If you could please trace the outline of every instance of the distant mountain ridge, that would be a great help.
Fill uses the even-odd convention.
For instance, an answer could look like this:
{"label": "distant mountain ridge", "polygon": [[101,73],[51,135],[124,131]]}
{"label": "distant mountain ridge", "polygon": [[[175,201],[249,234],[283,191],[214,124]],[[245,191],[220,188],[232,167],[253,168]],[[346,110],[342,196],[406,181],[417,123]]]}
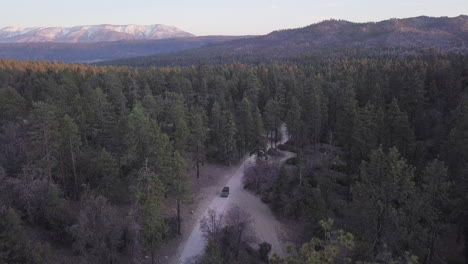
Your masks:
{"label": "distant mountain ridge", "polygon": [[445,17],[429,17],[425,16],[401,19],[392,19],[379,22],[357,23],[341,20],[328,20],[301,28],[276,31],[266,35],[252,38],[235,40],[176,53],[151,56],[144,58],[127,59],[113,63],[136,66],[157,65],[165,66],[186,65],[205,63],[228,63],[237,62],[258,63],[279,60],[287,60],[307,56],[326,56],[330,54],[352,49],[363,51],[380,50],[412,51],[419,49],[437,49],[443,52],[468,52],[468,16],[462,15],[453,18]]}
{"label": "distant mountain ridge", "polygon": [[33,27],[29,28],[15,27],[6,27],[0,30],[0,43],[36,42],[54,42],[77,43],[102,42],[126,40],[154,40],[185,37],[194,37],[194,35],[172,26],[158,24],[152,25],[112,25],[105,24],[101,25],[93,25],[69,27]]}
{"label": "distant mountain ridge", "polygon": [[0,58],[22,60],[42,60],[68,62],[83,63],[90,63],[109,60],[114,60],[124,58],[144,56],[174,52],[201,47],[204,46],[232,40],[249,37],[252,36],[203,36],[201,37],[187,37],[166,39],[154,40],[130,40],[107,42],[79,43],[56,43],[46,42],[24,43],[0,43]]}

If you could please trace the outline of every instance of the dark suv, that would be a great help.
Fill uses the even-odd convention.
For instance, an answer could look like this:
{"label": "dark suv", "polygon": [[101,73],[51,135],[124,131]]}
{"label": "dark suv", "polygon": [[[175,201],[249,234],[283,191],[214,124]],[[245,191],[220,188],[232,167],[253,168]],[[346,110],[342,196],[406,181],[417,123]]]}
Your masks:
{"label": "dark suv", "polygon": [[229,193],[229,187],[224,187],[221,193],[221,197],[228,197]]}

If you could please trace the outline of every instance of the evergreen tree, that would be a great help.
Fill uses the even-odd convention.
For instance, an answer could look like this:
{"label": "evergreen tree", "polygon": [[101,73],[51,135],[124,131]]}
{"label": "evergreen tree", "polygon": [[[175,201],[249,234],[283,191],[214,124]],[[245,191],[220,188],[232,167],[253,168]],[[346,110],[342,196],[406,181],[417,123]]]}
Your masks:
{"label": "evergreen tree", "polygon": [[266,155],[266,146],[265,133],[264,129],[263,120],[259,109],[255,108],[252,115],[253,122],[253,126],[251,130],[251,135],[249,136],[252,140],[252,143],[250,149],[251,149],[251,153],[255,153],[258,157],[262,157]]}
{"label": "evergreen tree", "polygon": [[273,195],[272,206],[273,210],[277,212],[278,213],[285,211],[283,210],[286,204],[286,200],[287,198],[285,194],[283,193],[287,193],[288,187],[287,173],[285,168],[286,167],[282,166],[279,172],[278,177],[273,188]]}
{"label": "evergreen tree", "polygon": [[237,131],[238,139],[237,146],[240,155],[251,149],[249,149],[252,145],[253,141],[252,134],[254,130],[254,123],[252,113],[251,105],[248,99],[245,96],[244,98],[239,106],[238,113],[239,119],[237,123]]}
{"label": "evergreen tree", "polygon": [[183,96],[180,94],[170,92],[165,94],[164,104],[166,105],[165,113],[163,116],[163,131],[165,131],[174,143],[174,148],[180,152],[185,152],[190,135],[189,126],[187,122],[187,110],[185,105]]}
{"label": "evergreen tree", "polygon": [[153,150],[152,141],[155,135],[154,134],[152,121],[144,111],[143,107],[138,103],[131,111],[127,119],[128,125],[128,131],[125,138],[126,155],[129,161],[132,162],[141,164],[144,160],[150,156]]}
{"label": "evergreen tree", "polygon": [[326,110],[326,99],[322,91],[321,84],[321,80],[318,78],[309,78],[306,84],[304,98],[304,112],[307,113],[304,117],[305,128],[307,132],[307,137],[313,142],[314,146],[320,141],[323,119],[327,117]]}
{"label": "evergreen tree", "polygon": [[271,147],[275,146],[276,148],[276,143],[278,140],[278,130],[280,129],[281,121],[281,116],[282,112],[280,103],[277,100],[271,99],[267,101],[265,108],[264,115],[263,114],[264,120],[265,128],[268,133],[270,139],[271,145]]}
{"label": "evergreen tree", "polygon": [[288,129],[288,132],[291,137],[295,143],[296,147],[300,145],[299,141],[301,140],[302,134],[302,118],[301,120],[302,113],[302,109],[296,97],[293,97],[288,108],[285,120],[286,125]]}
{"label": "evergreen tree", "polygon": [[120,177],[118,164],[114,157],[108,152],[103,148],[97,160],[97,165],[99,182],[97,183],[98,189],[105,197],[111,201],[121,201],[124,195],[125,191],[123,187],[123,183]]}
{"label": "evergreen tree", "polygon": [[237,134],[237,131],[236,124],[231,113],[229,112],[225,112],[223,118],[224,122],[224,126],[222,132],[223,144],[225,160],[227,161],[229,167],[232,158],[232,154],[236,148],[236,143],[235,138]]}
{"label": "evergreen tree", "polygon": [[348,169],[348,174],[352,161],[352,157],[351,155],[354,147],[352,138],[353,132],[355,128],[355,123],[357,108],[358,107],[357,102],[355,98],[354,90],[350,87],[346,86],[343,96],[342,101],[340,105],[336,111],[337,113],[337,122],[336,129],[337,137],[339,141],[346,151],[346,155],[345,159],[347,163]]}
{"label": "evergreen tree", "polygon": [[196,263],[200,264],[217,264],[226,263],[222,256],[222,251],[218,242],[214,240],[209,240],[205,250],[205,253],[201,258],[199,262]]}
{"label": "evergreen tree", "polygon": [[215,146],[216,150],[216,153],[225,155],[224,154],[224,120],[223,115],[220,104],[217,102],[215,102],[212,107],[211,111],[210,124],[210,135],[211,143]]}
{"label": "evergreen tree", "polygon": [[461,100],[460,104],[455,111],[454,127],[450,130],[446,153],[446,160],[450,167],[451,178],[455,181],[455,190],[460,194],[465,194],[468,190],[468,185],[466,180],[466,176],[468,172],[468,95],[464,95]]}
{"label": "evergreen tree", "polygon": [[44,103],[36,103],[30,117],[33,121],[30,133],[32,144],[32,149],[30,153],[33,157],[30,158],[36,163],[36,166],[41,169],[41,174],[46,178],[48,183],[52,183],[53,179],[54,171],[57,165],[59,140],[59,129],[57,119],[56,109],[51,105]]}
{"label": "evergreen tree", "polygon": [[74,238],[73,248],[83,257],[82,262],[91,263],[116,263],[121,257],[119,250],[122,246],[124,229],[114,207],[110,205],[105,198],[88,190],[83,194],[77,223],[69,228]]}
{"label": "evergreen tree", "polygon": [[205,145],[207,140],[208,132],[206,128],[206,116],[202,108],[197,108],[192,111],[190,121],[190,127],[191,131],[190,140],[190,150],[193,154],[195,156],[193,157],[196,164],[197,174],[197,178],[201,177],[200,176],[200,169],[199,167],[201,162],[203,165],[205,155],[206,153],[205,149]]}
{"label": "evergreen tree", "polygon": [[357,108],[355,122],[355,126],[352,132],[352,143],[353,147],[352,151],[353,160],[351,166],[353,170],[357,169],[362,160],[366,159],[371,151],[379,146],[380,140],[380,127],[383,121],[383,113],[377,108],[370,104],[368,104],[363,108]]}
{"label": "evergreen tree", "polygon": [[90,130],[86,132],[88,136],[92,136],[101,146],[111,147],[110,143],[112,142],[113,131],[117,118],[115,114],[112,110],[112,107],[110,103],[107,98],[107,96],[101,88],[97,88],[92,90],[90,94],[85,94],[84,104],[88,103],[90,107],[83,107],[84,111],[84,117],[88,117],[90,125],[89,124]]}
{"label": "evergreen tree", "polygon": [[164,187],[157,175],[148,168],[147,160],[144,167],[139,171],[136,196],[142,224],[141,237],[146,248],[148,248],[151,254],[151,263],[155,263],[155,250],[160,247],[165,240],[166,235],[168,231],[168,228],[161,214],[162,208],[162,204],[164,197]]}
{"label": "evergreen tree", "polygon": [[355,244],[353,235],[340,230],[337,232],[337,235],[333,235],[332,228],[334,222],[332,219],[322,220],[319,223],[323,230],[324,234],[323,238],[314,238],[309,242],[304,244],[298,251],[292,250],[291,254],[283,260],[275,256],[270,262],[272,264],[328,264],[341,263],[347,260],[346,255],[346,251],[353,248]]}
{"label": "evergreen tree", "polygon": [[171,192],[174,196],[176,200],[177,214],[177,232],[181,235],[181,220],[182,222],[180,208],[181,203],[189,201],[190,189],[190,179],[187,174],[186,169],[186,163],[182,156],[176,151],[175,151],[173,155],[172,167],[173,175],[173,179],[171,185]]}
{"label": "evergreen tree", "polygon": [[257,105],[259,92],[261,91],[261,84],[259,80],[256,75],[252,74],[248,74],[248,75],[245,80],[245,88],[243,91],[243,95],[242,93],[243,98],[247,99],[252,105]]}
{"label": "evergreen tree", "polygon": [[450,216],[448,213],[453,205],[450,195],[452,184],[448,179],[448,174],[447,169],[444,163],[438,160],[434,160],[433,162],[429,163],[423,172],[418,190],[418,197],[415,201],[413,212],[417,213],[421,220],[417,223],[421,223],[413,229],[413,236],[410,243],[420,252],[423,263],[434,263],[436,256],[441,256],[437,253],[444,247],[438,243],[447,230]]}
{"label": "evergreen tree", "polygon": [[12,121],[17,120],[23,117],[25,113],[26,107],[26,102],[24,98],[14,89],[10,87],[0,88],[0,129],[8,121]]}
{"label": "evergreen tree", "polygon": [[71,171],[73,176],[74,190],[74,194],[76,198],[79,193],[79,182],[76,162],[77,155],[80,151],[80,148],[82,144],[80,136],[78,133],[78,127],[74,121],[69,115],[65,115],[62,120],[60,127],[60,131],[61,141],[60,145],[61,155],[61,159],[65,159],[65,156],[67,161],[62,160],[62,166],[65,166],[67,170]]}
{"label": "evergreen tree", "polygon": [[404,157],[409,157],[414,145],[415,140],[413,131],[408,120],[407,114],[399,109],[398,103],[395,98],[390,105],[385,115],[384,121],[385,125],[385,132],[384,137],[385,146],[389,147],[395,147],[401,152]]}
{"label": "evergreen tree", "polygon": [[377,258],[387,247],[391,252],[399,248],[400,243],[404,243],[408,238],[403,236],[405,228],[411,227],[411,224],[406,222],[406,216],[410,216],[410,206],[415,192],[414,181],[414,169],[407,164],[405,160],[401,158],[397,148],[390,148],[387,154],[380,148],[371,152],[369,157],[369,161],[363,161],[361,165],[359,180],[356,184],[354,194],[354,204],[359,212],[358,216],[361,226],[360,233],[368,244],[369,249],[373,252],[372,257]]}
{"label": "evergreen tree", "polygon": [[22,226],[20,217],[13,209],[9,209],[1,205],[0,210],[0,263],[33,263],[35,262],[30,262],[27,241],[24,230]]}

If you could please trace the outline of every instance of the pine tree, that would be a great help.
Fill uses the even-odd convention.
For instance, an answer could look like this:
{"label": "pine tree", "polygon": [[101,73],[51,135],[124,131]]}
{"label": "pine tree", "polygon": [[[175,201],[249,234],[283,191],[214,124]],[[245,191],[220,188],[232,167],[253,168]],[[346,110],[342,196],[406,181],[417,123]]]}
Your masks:
{"label": "pine tree", "polygon": [[8,121],[13,121],[24,117],[25,112],[26,108],[26,102],[24,98],[14,89],[10,87],[0,88],[0,129]]}
{"label": "pine tree", "polygon": [[326,110],[327,110],[325,106],[327,105],[326,100],[321,87],[321,82],[320,78],[309,78],[306,84],[304,98],[304,111],[308,115],[304,115],[305,119],[304,121],[307,132],[308,138],[312,139],[314,146],[320,141],[320,137],[322,128],[323,119],[327,117]]}
{"label": "pine tree", "polygon": [[259,92],[261,91],[261,84],[259,80],[256,75],[249,73],[245,80],[245,88],[243,91],[243,98],[247,99],[252,105],[257,105]]}
{"label": "pine tree", "polygon": [[31,263],[29,257],[29,250],[27,245],[28,241],[27,242],[26,234],[21,224],[21,219],[19,215],[13,209],[0,206],[0,263]]}
{"label": "pine tree", "polygon": [[89,118],[90,127],[90,131],[88,131],[88,135],[92,136],[102,146],[111,147],[110,142],[111,144],[113,133],[114,128],[117,121],[117,117],[113,111],[110,103],[107,96],[101,88],[97,88],[93,90],[89,94],[85,94],[84,103],[85,105],[88,101],[89,107],[83,106],[84,112],[84,116]]}
{"label": "pine tree", "polygon": [[267,101],[265,108],[264,115],[263,114],[264,120],[265,128],[269,135],[270,140],[271,144],[271,147],[276,147],[276,143],[278,140],[278,130],[280,129],[281,121],[281,116],[282,112],[280,103],[277,100],[271,99]]}
{"label": "pine tree", "polygon": [[354,247],[355,244],[353,235],[340,230],[333,232],[332,229],[334,222],[332,219],[328,219],[319,221],[319,224],[323,230],[324,234],[322,238],[315,237],[309,242],[304,244],[298,251],[292,250],[291,254],[283,260],[275,256],[270,262],[272,264],[326,264],[343,263],[347,262],[346,252]]}
{"label": "pine tree", "polygon": [[453,203],[451,196],[452,183],[448,179],[448,171],[443,161],[435,160],[428,164],[422,174],[421,181],[418,190],[418,199],[415,199],[413,212],[416,212],[421,219],[413,230],[413,237],[411,241],[415,249],[418,249],[422,256],[423,263],[432,263],[443,246],[438,244],[439,240],[446,233],[450,219],[450,215],[446,212],[450,212],[449,208],[453,207]]}
{"label": "pine tree", "polygon": [[168,231],[168,228],[161,214],[162,206],[162,202],[164,198],[164,187],[157,175],[148,168],[148,161],[146,161],[144,167],[140,170],[138,180],[136,197],[138,206],[142,220],[142,230],[141,235],[145,246],[150,250],[152,263],[155,263],[155,250],[161,246]]}
{"label": "pine tree", "polygon": [[190,151],[193,152],[194,160],[196,164],[197,172],[197,178],[201,177],[200,176],[200,169],[199,167],[201,162],[203,164],[205,156],[205,145],[207,138],[207,134],[208,132],[206,128],[206,116],[202,108],[197,108],[192,111],[190,122],[191,135],[190,142]]}
{"label": "pine tree", "polygon": [[248,137],[250,137],[252,142],[251,145],[250,150],[251,148],[251,153],[255,153],[260,158],[266,155],[266,148],[265,133],[264,129],[263,120],[259,109],[255,108],[252,114],[253,126],[251,130],[251,135]]}
{"label": "pine tree", "polygon": [[380,126],[382,122],[383,114],[381,110],[377,108],[370,104],[368,104],[363,108],[357,108],[354,128],[352,132],[352,146],[353,144],[352,152],[353,160],[351,166],[353,170],[357,169],[362,160],[366,159],[371,151],[379,146],[380,140]]}
{"label": "pine tree", "polygon": [[[77,168],[76,163],[76,155],[80,152],[80,148],[82,144],[80,136],[78,133],[78,127],[74,121],[69,115],[65,115],[62,120],[60,127],[60,131],[61,141],[60,145],[61,153],[62,157],[67,157],[68,162],[65,164],[70,164],[73,177],[74,187],[74,193],[76,198],[78,198],[79,190],[79,184]],[[69,169],[70,165],[67,169]]]}
{"label": "pine tree", "polygon": [[182,222],[180,208],[181,203],[189,201],[190,187],[190,179],[187,174],[186,169],[186,163],[182,156],[176,151],[175,151],[173,155],[172,167],[173,175],[173,180],[170,187],[171,191],[174,196],[176,200],[177,214],[177,232],[181,235],[181,220]]}
{"label": "pine tree", "polygon": [[236,124],[232,115],[233,114],[227,111],[226,111],[223,118],[224,120],[224,126],[222,131],[222,135],[224,151],[225,160],[227,161],[228,166],[230,166],[230,164],[232,157],[232,153],[235,151],[236,147],[236,142],[235,137],[236,139],[237,131]]}
{"label": "pine tree", "polygon": [[103,148],[100,153],[99,157],[97,159],[97,167],[99,175],[99,181],[97,184],[98,188],[103,195],[111,201],[121,201],[123,197],[123,192],[122,188],[123,184],[120,178],[118,164],[115,158],[108,152]]}
{"label": "pine tree", "polygon": [[358,107],[357,102],[355,98],[354,90],[350,87],[346,87],[343,95],[342,101],[339,106],[337,110],[337,123],[336,128],[337,138],[344,148],[346,152],[346,160],[348,168],[348,174],[351,165],[353,146],[353,142],[352,138],[353,132],[355,128],[355,123],[357,108]]}
{"label": "pine tree", "polygon": [[273,189],[273,195],[272,206],[273,210],[277,212],[277,213],[284,212],[284,207],[286,204],[286,197],[282,194],[287,192],[288,188],[288,182],[286,169],[283,165],[280,169],[277,180],[275,182]]}
{"label": "pine tree", "polygon": [[369,249],[373,252],[372,257],[375,257],[387,247],[392,251],[396,249],[396,247],[404,238],[404,230],[410,226],[405,219],[405,215],[409,214],[409,210],[415,192],[414,179],[414,169],[401,158],[397,148],[390,148],[387,154],[380,148],[371,152],[369,157],[369,161],[363,161],[361,165],[359,179],[355,186],[354,197],[354,204],[358,212],[359,223],[362,224],[360,232],[368,244]]}
{"label": "pine tree", "polygon": [[384,121],[385,125],[385,131],[386,133],[384,137],[385,146],[389,147],[396,147],[401,152],[404,157],[410,157],[411,151],[413,150],[414,142],[415,142],[413,129],[411,127],[407,117],[406,113],[400,110],[398,103],[395,98],[390,105],[385,115]]}
{"label": "pine tree", "polygon": [[128,131],[126,133],[124,141],[126,150],[124,156],[127,161],[127,166],[134,168],[143,163],[148,159],[150,169],[159,175],[164,184],[168,184],[171,180],[171,171],[172,161],[171,154],[173,150],[168,138],[163,132],[162,134],[157,123],[146,114],[140,104],[137,104],[130,113],[127,120]]}
{"label": "pine tree", "polygon": [[212,107],[211,111],[210,122],[210,135],[211,143],[216,147],[216,151],[219,155],[224,153],[224,136],[223,132],[224,128],[224,122],[223,115],[220,104],[217,102],[215,102]]}
{"label": "pine tree", "polygon": [[145,112],[143,108],[140,104],[136,104],[131,111],[128,116],[127,121],[128,130],[125,137],[125,142],[126,156],[129,161],[134,163],[139,164],[143,163],[145,159],[149,157],[152,153],[152,140],[155,135],[152,130],[152,121]]}
{"label": "pine tree", "polygon": [[466,180],[466,176],[468,172],[468,95],[465,95],[461,100],[460,104],[455,111],[455,126],[450,130],[446,153],[446,160],[450,167],[450,174],[455,183],[455,189],[457,193],[464,194],[468,191],[468,185]]}
{"label": "pine tree", "polygon": [[288,132],[291,136],[294,142],[296,147],[300,145],[300,141],[302,136],[302,108],[299,103],[299,102],[295,96],[291,100],[286,116],[286,118],[285,122],[288,129]]}
{"label": "pine tree", "polygon": [[54,170],[57,166],[59,141],[59,126],[58,126],[56,109],[51,105],[44,103],[36,103],[30,117],[33,121],[30,133],[32,144],[32,149],[30,153],[32,156],[33,161],[41,170],[41,174],[46,178],[48,183],[52,183],[53,180]]}
{"label": "pine tree", "polygon": [[238,113],[239,119],[237,123],[238,140],[237,144],[238,150],[241,155],[247,151],[251,147],[253,142],[252,133],[254,129],[254,125],[252,113],[251,105],[248,99],[244,97],[241,102],[239,106]]}

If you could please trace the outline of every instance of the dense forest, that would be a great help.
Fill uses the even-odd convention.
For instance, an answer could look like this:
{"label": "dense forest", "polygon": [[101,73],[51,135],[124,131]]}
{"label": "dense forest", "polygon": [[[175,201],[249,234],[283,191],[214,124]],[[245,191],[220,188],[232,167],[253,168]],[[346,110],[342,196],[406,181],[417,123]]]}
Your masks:
{"label": "dense forest", "polygon": [[[467,180],[468,168],[468,56],[435,54],[417,57],[337,58],[317,61],[304,59],[302,64],[274,63],[255,65],[240,64],[162,68],[101,67],[41,62],[0,61],[0,263],[146,263],[145,255],[153,256],[159,247],[181,233],[180,205],[190,201],[191,187],[187,167],[200,167],[205,162],[229,164],[242,158],[246,153],[257,154],[259,167],[268,145],[275,145],[282,123],[286,125],[291,139],[277,148],[297,153],[285,166],[275,169],[263,194],[271,198],[270,206],[279,217],[301,221],[305,225],[301,244],[291,246],[291,254],[285,259],[273,256],[269,259],[267,243],[260,246],[259,253],[241,254],[230,239],[237,228],[226,229],[223,235],[210,236],[205,255],[198,259],[198,263],[445,263],[453,256],[455,246],[468,246]],[[326,172],[339,174],[332,184],[341,186],[342,203],[339,210],[335,210],[329,194],[334,188],[321,183],[313,163],[309,162],[311,149],[331,155]],[[162,213],[163,204],[169,203],[175,208],[176,215],[168,216]],[[253,187],[262,189],[263,180]],[[229,212],[242,218],[242,212]]]}
{"label": "dense forest", "polygon": [[0,43],[0,58],[7,59],[40,61],[40,60],[81,63],[120,59],[130,57],[146,56],[150,55],[175,52],[183,50],[196,48],[207,45],[242,38],[242,36],[237,37],[231,36],[208,36],[202,37],[175,38],[159,40],[139,40],[117,41],[90,43],[31,42],[21,43]]}
{"label": "dense forest", "polygon": [[356,23],[343,20],[328,20],[300,28],[280,30],[264,35],[217,43],[197,48],[166,54],[159,54],[102,63],[110,65],[152,66],[156,65],[165,66],[195,65],[203,63],[212,64],[223,64],[240,62],[245,63],[260,63],[282,61],[308,63],[309,58],[320,59],[351,57],[351,58],[373,56],[385,57],[389,55],[398,56],[418,55],[437,52],[444,53],[458,53],[467,54],[467,34],[468,16],[461,15],[456,17],[428,17],[424,16],[401,19],[391,19],[378,22]]}

